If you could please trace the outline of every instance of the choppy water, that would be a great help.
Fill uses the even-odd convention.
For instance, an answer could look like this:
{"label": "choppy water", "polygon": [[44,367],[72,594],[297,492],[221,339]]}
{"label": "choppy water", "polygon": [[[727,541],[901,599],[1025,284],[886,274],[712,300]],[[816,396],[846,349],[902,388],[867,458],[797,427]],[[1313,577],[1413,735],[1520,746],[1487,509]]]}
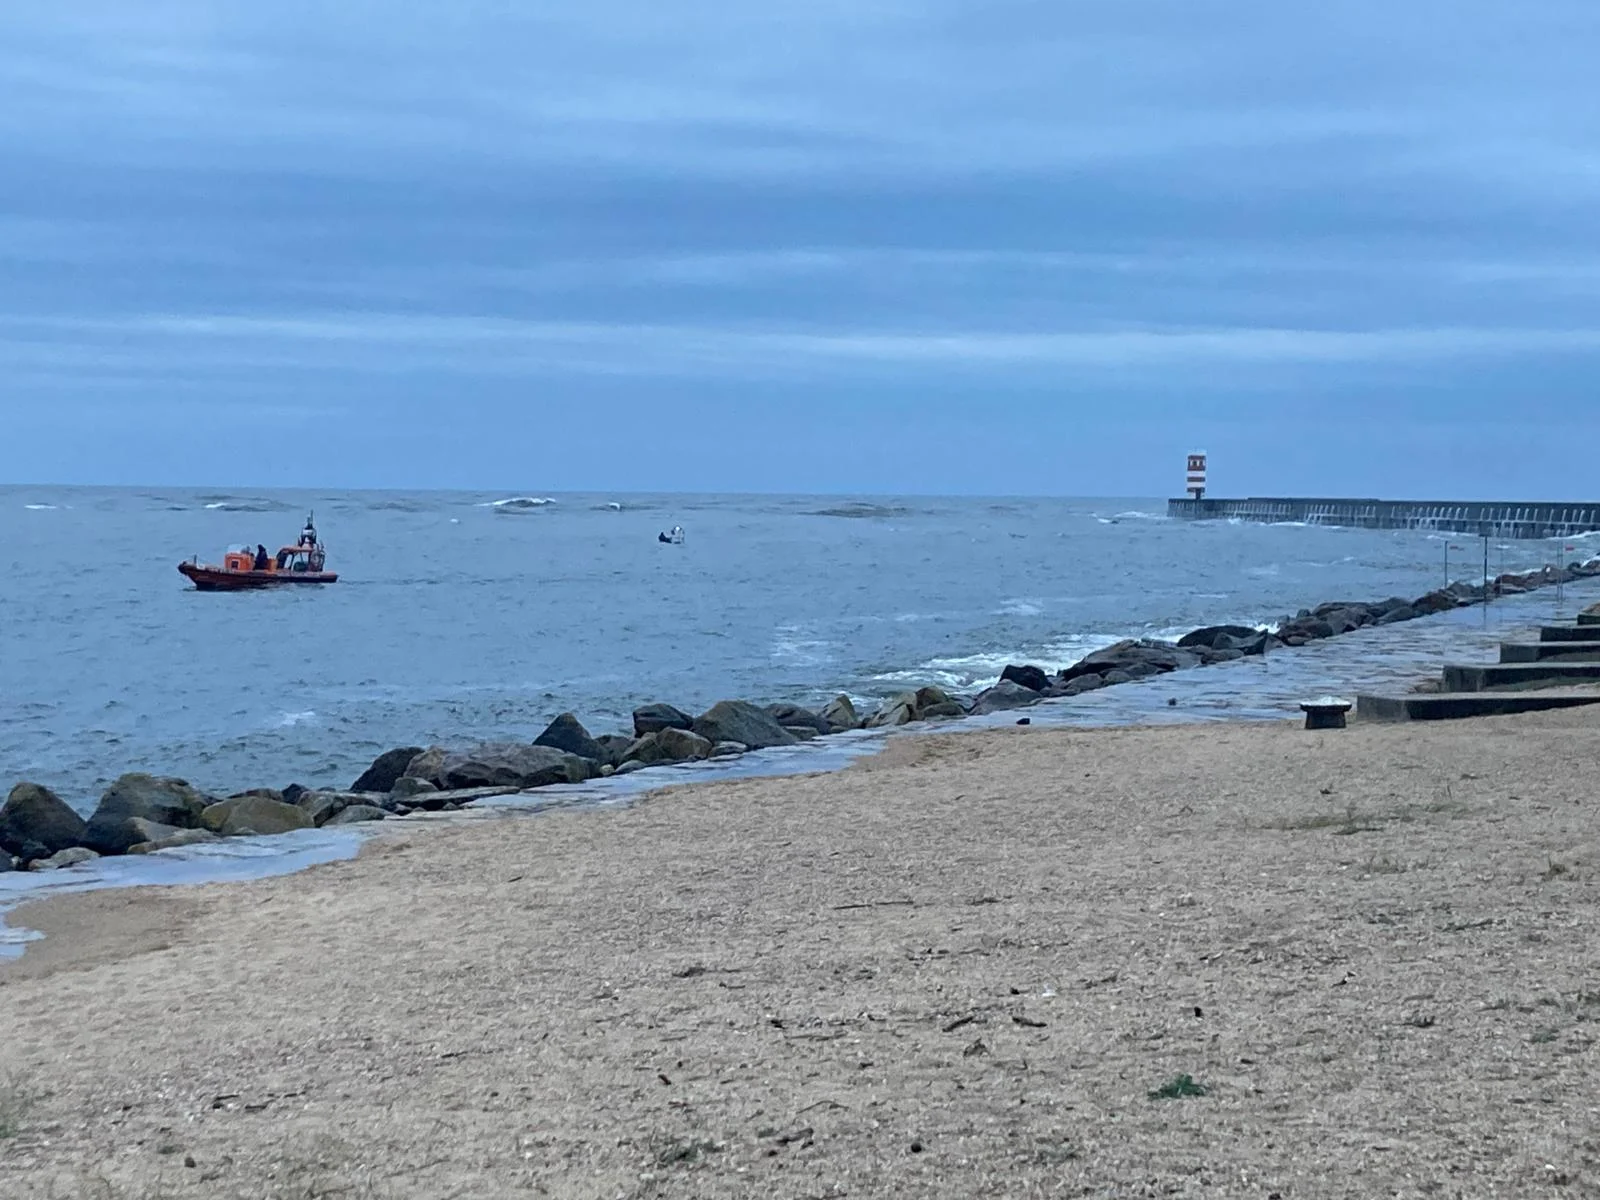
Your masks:
{"label": "choppy water", "polygon": [[[1122,636],[1170,635],[1207,622],[1271,620],[1322,600],[1414,596],[1443,582],[1446,541],[1421,533],[1167,522],[1162,501],[559,495],[548,503],[494,504],[511,496],[435,493],[281,493],[3,488],[0,507],[0,786],[24,777],[46,783],[86,808],[109,779],[130,768],[177,774],[218,792],[271,783],[348,784],[375,754],[395,744],[532,736],[555,714],[571,708],[597,732],[623,728],[634,705],[662,698],[693,709],[724,697],[813,702],[843,691],[868,702],[915,681],[976,690],[1013,660],[1058,667]],[[1485,618],[1455,614],[1233,669],[1216,668],[1052,706],[1053,720],[1170,719],[1169,690],[1187,697],[1177,716],[1256,714],[1363,668],[1414,676],[1430,653],[1427,631]],[[190,555],[216,561],[227,543],[291,542],[312,507],[342,581],[332,587],[222,596],[193,592],[174,567]],[[1492,548],[1494,571],[1552,561],[1557,544],[1509,543]],[[1481,542],[1457,538],[1455,578],[1481,576]],[[656,533],[677,523],[688,530],[684,546],[660,546]],[[1493,615],[1548,609],[1554,597],[1543,593]]]}

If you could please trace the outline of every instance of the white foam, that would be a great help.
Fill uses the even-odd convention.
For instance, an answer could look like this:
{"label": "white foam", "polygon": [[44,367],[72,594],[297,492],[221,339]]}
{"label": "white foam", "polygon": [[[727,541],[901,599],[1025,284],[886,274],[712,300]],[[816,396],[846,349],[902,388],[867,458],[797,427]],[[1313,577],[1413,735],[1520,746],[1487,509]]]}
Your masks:
{"label": "white foam", "polygon": [[31,503],[23,505],[25,509],[35,511],[52,511],[57,510],[58,506],[49,504]]}
{"label": "white foam", "polygon": [[1021,616],[1036,616],[1041,614],[1043,610],[1042,601],[1032,598],[1016,598],[1005,600],[997,610],[998,615]]}
{"label": "white foam", "polygon": [[504,511],[513,511],[537,508],[555,504],[556,500],[550,497],[517,496],[489,502],[479,506]]}
{"label": "white foam", "polygon": [[282,713],[277,723],[279,727],[290,728],[313,721],[317,715],[313,709],[303,711]]}

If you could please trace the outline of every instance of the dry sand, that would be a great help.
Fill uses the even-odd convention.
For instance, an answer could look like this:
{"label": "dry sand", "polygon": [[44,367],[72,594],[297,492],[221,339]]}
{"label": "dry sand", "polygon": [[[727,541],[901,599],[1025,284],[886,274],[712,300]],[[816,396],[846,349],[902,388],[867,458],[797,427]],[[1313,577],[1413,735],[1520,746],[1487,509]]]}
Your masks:
{"label": "dry sand", "polygon": [[[1367,1196],[1593,1195],[1600,1187],[1595,1038],[1600,1011],[1594,763],[1600,759],[1600,714],[1588,712],[1308,734],[1288,724],[1095,731],[1022,730],[898,740],[883,756],[831,776],[707,785],[661,793],[630,810],[487,820],[452,829],[396,828],[356,860],[256,884],[89,894],[49,900],[20,914],[50,938],[0,975],[0,1115],[25,1109],[0,1141],[0,1194],[9,1197],[368,1197]],[[1208,1089],[1202,1098],[1151,1098],[1180,1074]]]}

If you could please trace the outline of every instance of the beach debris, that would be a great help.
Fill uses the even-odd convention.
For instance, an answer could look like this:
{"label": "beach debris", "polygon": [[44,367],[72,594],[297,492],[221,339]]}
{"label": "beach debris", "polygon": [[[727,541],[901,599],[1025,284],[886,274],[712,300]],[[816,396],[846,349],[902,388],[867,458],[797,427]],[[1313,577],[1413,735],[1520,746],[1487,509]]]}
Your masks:
{"label": "beach debris", "polygon": [[942,1031],[946,1033],[953,1032],[977,1021],[978,1018],[976,1014],[968,1014],[964,1016],[956,1019],[943,1026]]}
{"label": "beach debris", "polygon": [[963,1051],[963,1057],[969,1057],[986,1056],[990,1054],[989,1048],[980,1038],[969,1045]]}

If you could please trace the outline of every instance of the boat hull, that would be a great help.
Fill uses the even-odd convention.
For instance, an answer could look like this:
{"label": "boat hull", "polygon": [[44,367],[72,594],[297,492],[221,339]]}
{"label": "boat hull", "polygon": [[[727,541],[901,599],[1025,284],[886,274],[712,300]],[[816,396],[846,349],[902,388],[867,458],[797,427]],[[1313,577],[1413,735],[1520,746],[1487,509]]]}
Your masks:
{"label": "boat hull", "polygon": [[254,570],[242,571],[182,562],[177,569],[201,591],[237,591],[258,590],[281,586],[327,584],[337,582],[338,576],[335,572],[260,571]]}

